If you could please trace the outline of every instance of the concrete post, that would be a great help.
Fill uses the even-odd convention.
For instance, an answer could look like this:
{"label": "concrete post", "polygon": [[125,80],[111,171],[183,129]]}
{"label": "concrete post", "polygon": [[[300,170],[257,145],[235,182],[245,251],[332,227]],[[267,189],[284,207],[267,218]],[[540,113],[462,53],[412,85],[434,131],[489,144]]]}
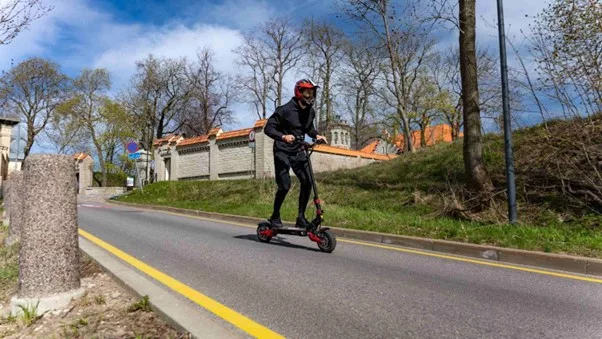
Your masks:
{"label": "concrete post", "polygon": [[21,243],[19,257],[19,290],[17,296],[12,300],[11,305],[14,313],[20,312],[18,305],[35,304],[39,301],[38,312],[62,308],[68,304],[72,297],[81,296],[85,290],[80,287],[79,265],[80,255],[78,240],[77,209],[77,197],[74,188],[76,179],[72,156],[36,154],[28,157],[24,164],[24,188],[23,221],[21,233]]}
{"label": "concrete post", "polygon": [[10,227],[10,214],[8,210],[9,210],[10,201],[10,185],[11,181],[10,179],[8,180],[3,182],[2,185],[2,200],[3,198],[2,205],[3,209],[2,222],[4,226]]}
{"label": "concrete post", "polygon": [[221,129],[215,128],[210,131],[208,135],[209,143],[209,168],[210,180],[218,180],[220,171],[221,171],[219,155],[219,148],[217,144],[217,136],[222,133]]}
{"label": "concrete post", "polygon": [[8,218],[10,219],[9,232],[8,238],[5,240],[8,246],[20,241],[23,222],[23,205],[24,201],[23,197],[24,191],[23,183],[24,177],[24,172],[20,171],[16,171],[11,173],[10,179],[8,180],[9,186],[10,184],[8,195]]}

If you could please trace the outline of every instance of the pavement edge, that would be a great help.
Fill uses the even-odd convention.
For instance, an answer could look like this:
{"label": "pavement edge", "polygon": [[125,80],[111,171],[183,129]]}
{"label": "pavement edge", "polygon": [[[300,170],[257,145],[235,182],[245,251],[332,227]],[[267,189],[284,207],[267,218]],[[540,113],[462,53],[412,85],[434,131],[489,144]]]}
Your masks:
{"label": "pavement edge", "polygon": [[[164,321],[191,338],[210,338],[241,337],[229,329],[217,324],[210,315],[202,313],[197,308],[178,296],[167,288],[121,260],[79,234],[79,246],[81,251],[92,260],[120,286],[133,295],[139,298],[148,295],[152,310]],[[191,312],[197,316],[194,321],[189,320]],[[179,310],[174,312],[174,308]]]}
{"label": "pavement edge", "polygon": [[[387,244],[445,253],[483,259],[491,261],[531,266],[589,275],[602,276],[602,260],[584,257],[548,253],[465,243],[382,233],[329,227],[338,237],[377,243]],[[153,210],[171,212],[187,215],[202,217],[228,222],[246,223],[255,225],[264,220],[260,218],[217,213],[164,206],[148,205],[110,200],[106,203]],[[285,225],[292,226],[293,224],[284,222]]]}

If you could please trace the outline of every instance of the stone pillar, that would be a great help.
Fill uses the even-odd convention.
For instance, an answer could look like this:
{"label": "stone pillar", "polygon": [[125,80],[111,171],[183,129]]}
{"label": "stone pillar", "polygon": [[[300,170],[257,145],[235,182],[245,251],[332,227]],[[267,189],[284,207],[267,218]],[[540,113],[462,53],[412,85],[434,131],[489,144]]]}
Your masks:
{"label": "stone pillar", "polygon": [[24,177],[24,172],[20,171],[11,172],[10,180],[9,178],[8,182],[10,186],[8,196],[8,218],[10,219],[9,234],[6,240],[8,246],[20,241],[23,222],[24,187],[23,183]]}
{"label": "stone pillar", "polygon": [[208,132],[209,148],[209,168],[210,180],[219,180],[219,174],[221,170],[220,163],[219,153],[219,149],[217,143],[217,138],[223,131],[219,128],[215,128]]}
{"label": "stone pillar", "polygon": [[79,265],[80,257],[78,242],[77,207],[77,198],[74,188],[76,179],[72,156],[35,154],[29,156],[24,163],[24,188],[23,221],[21,233],[21,243],[19,257],[19,291],[11,304],[14,314],[19,312],[18,305],[39,303],[39,312],[61,308],[67,305],[72,297],[81,296],[85,290],[80,287]]}
{"label": "stone pillar", "polygon": [[219,149],[217,145],[215,136],[209,139],[209,162],[210,180],[219,180],[219,173],[220,169],[219,158]]}
{"label": "stone pillar", "polygon": [[179,166],[179,155],[177,152],[176,146],[175,144],[170,146],[171,150],[171,159],[170,180],[173,181],[178,181],[179,179],[179,170],[178,172]]}
{"label": "stone pillar", "polygon": [[3,209],[2,222],[4,226],[10,227],[10,214],[8,210],[9,210],[10,201],[10,187],[11,179],[8,180],[3,182],[2,185],[2,197],[3,201],[2,204]]}

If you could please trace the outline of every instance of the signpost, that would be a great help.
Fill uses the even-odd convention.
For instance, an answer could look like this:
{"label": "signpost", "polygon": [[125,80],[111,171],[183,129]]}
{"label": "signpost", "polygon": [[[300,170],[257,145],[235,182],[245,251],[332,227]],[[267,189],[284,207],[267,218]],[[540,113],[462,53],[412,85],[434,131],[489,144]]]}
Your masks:
{"label": "signpost", "polygon": [[137,152],[136,153],[132,153],[128,154],[128,158],[132,160],[135,160],[140,158],[141,154]]}
{"label": "signpost", "polygon": [[[132,141],[126,145],[126,149],[128,153],[128,157],[130,160],[134,160],[135,164],[136,172],[136,176],[138,180],[139,187],[143,190],[141,181],[140,180],[140,173],[137,159],[138,159],[142,156],[139,152],[140,149],[138,144],[136,142]],[[128,179],[128,187],[129,185],[129,177]]]}
{"label": "signpost", "polygon": [[127,144],[126,148],[129,154],[130,153],[134,153],[138,151],[139,149],[139,147],[137,143],[132,141]]}

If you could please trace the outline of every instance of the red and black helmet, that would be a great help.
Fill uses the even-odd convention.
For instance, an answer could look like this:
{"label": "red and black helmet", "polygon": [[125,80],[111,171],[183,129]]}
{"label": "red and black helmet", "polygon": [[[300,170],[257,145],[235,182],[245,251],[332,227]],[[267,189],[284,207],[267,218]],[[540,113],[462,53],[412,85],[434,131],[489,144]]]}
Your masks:
{"label": "red and black helmet", "polygon": [[[295,98],[298,100],[303,100],[304,103],[309,106],[313,105],[314,102],[317,94],[317,89],[320,87],[317,85],[312,81],[308,79],[303,79],[296,82],[294,90]],[[315,89],[313,98],[308,98],[304,96],[303,97],[302,90],[305,89]]]}

